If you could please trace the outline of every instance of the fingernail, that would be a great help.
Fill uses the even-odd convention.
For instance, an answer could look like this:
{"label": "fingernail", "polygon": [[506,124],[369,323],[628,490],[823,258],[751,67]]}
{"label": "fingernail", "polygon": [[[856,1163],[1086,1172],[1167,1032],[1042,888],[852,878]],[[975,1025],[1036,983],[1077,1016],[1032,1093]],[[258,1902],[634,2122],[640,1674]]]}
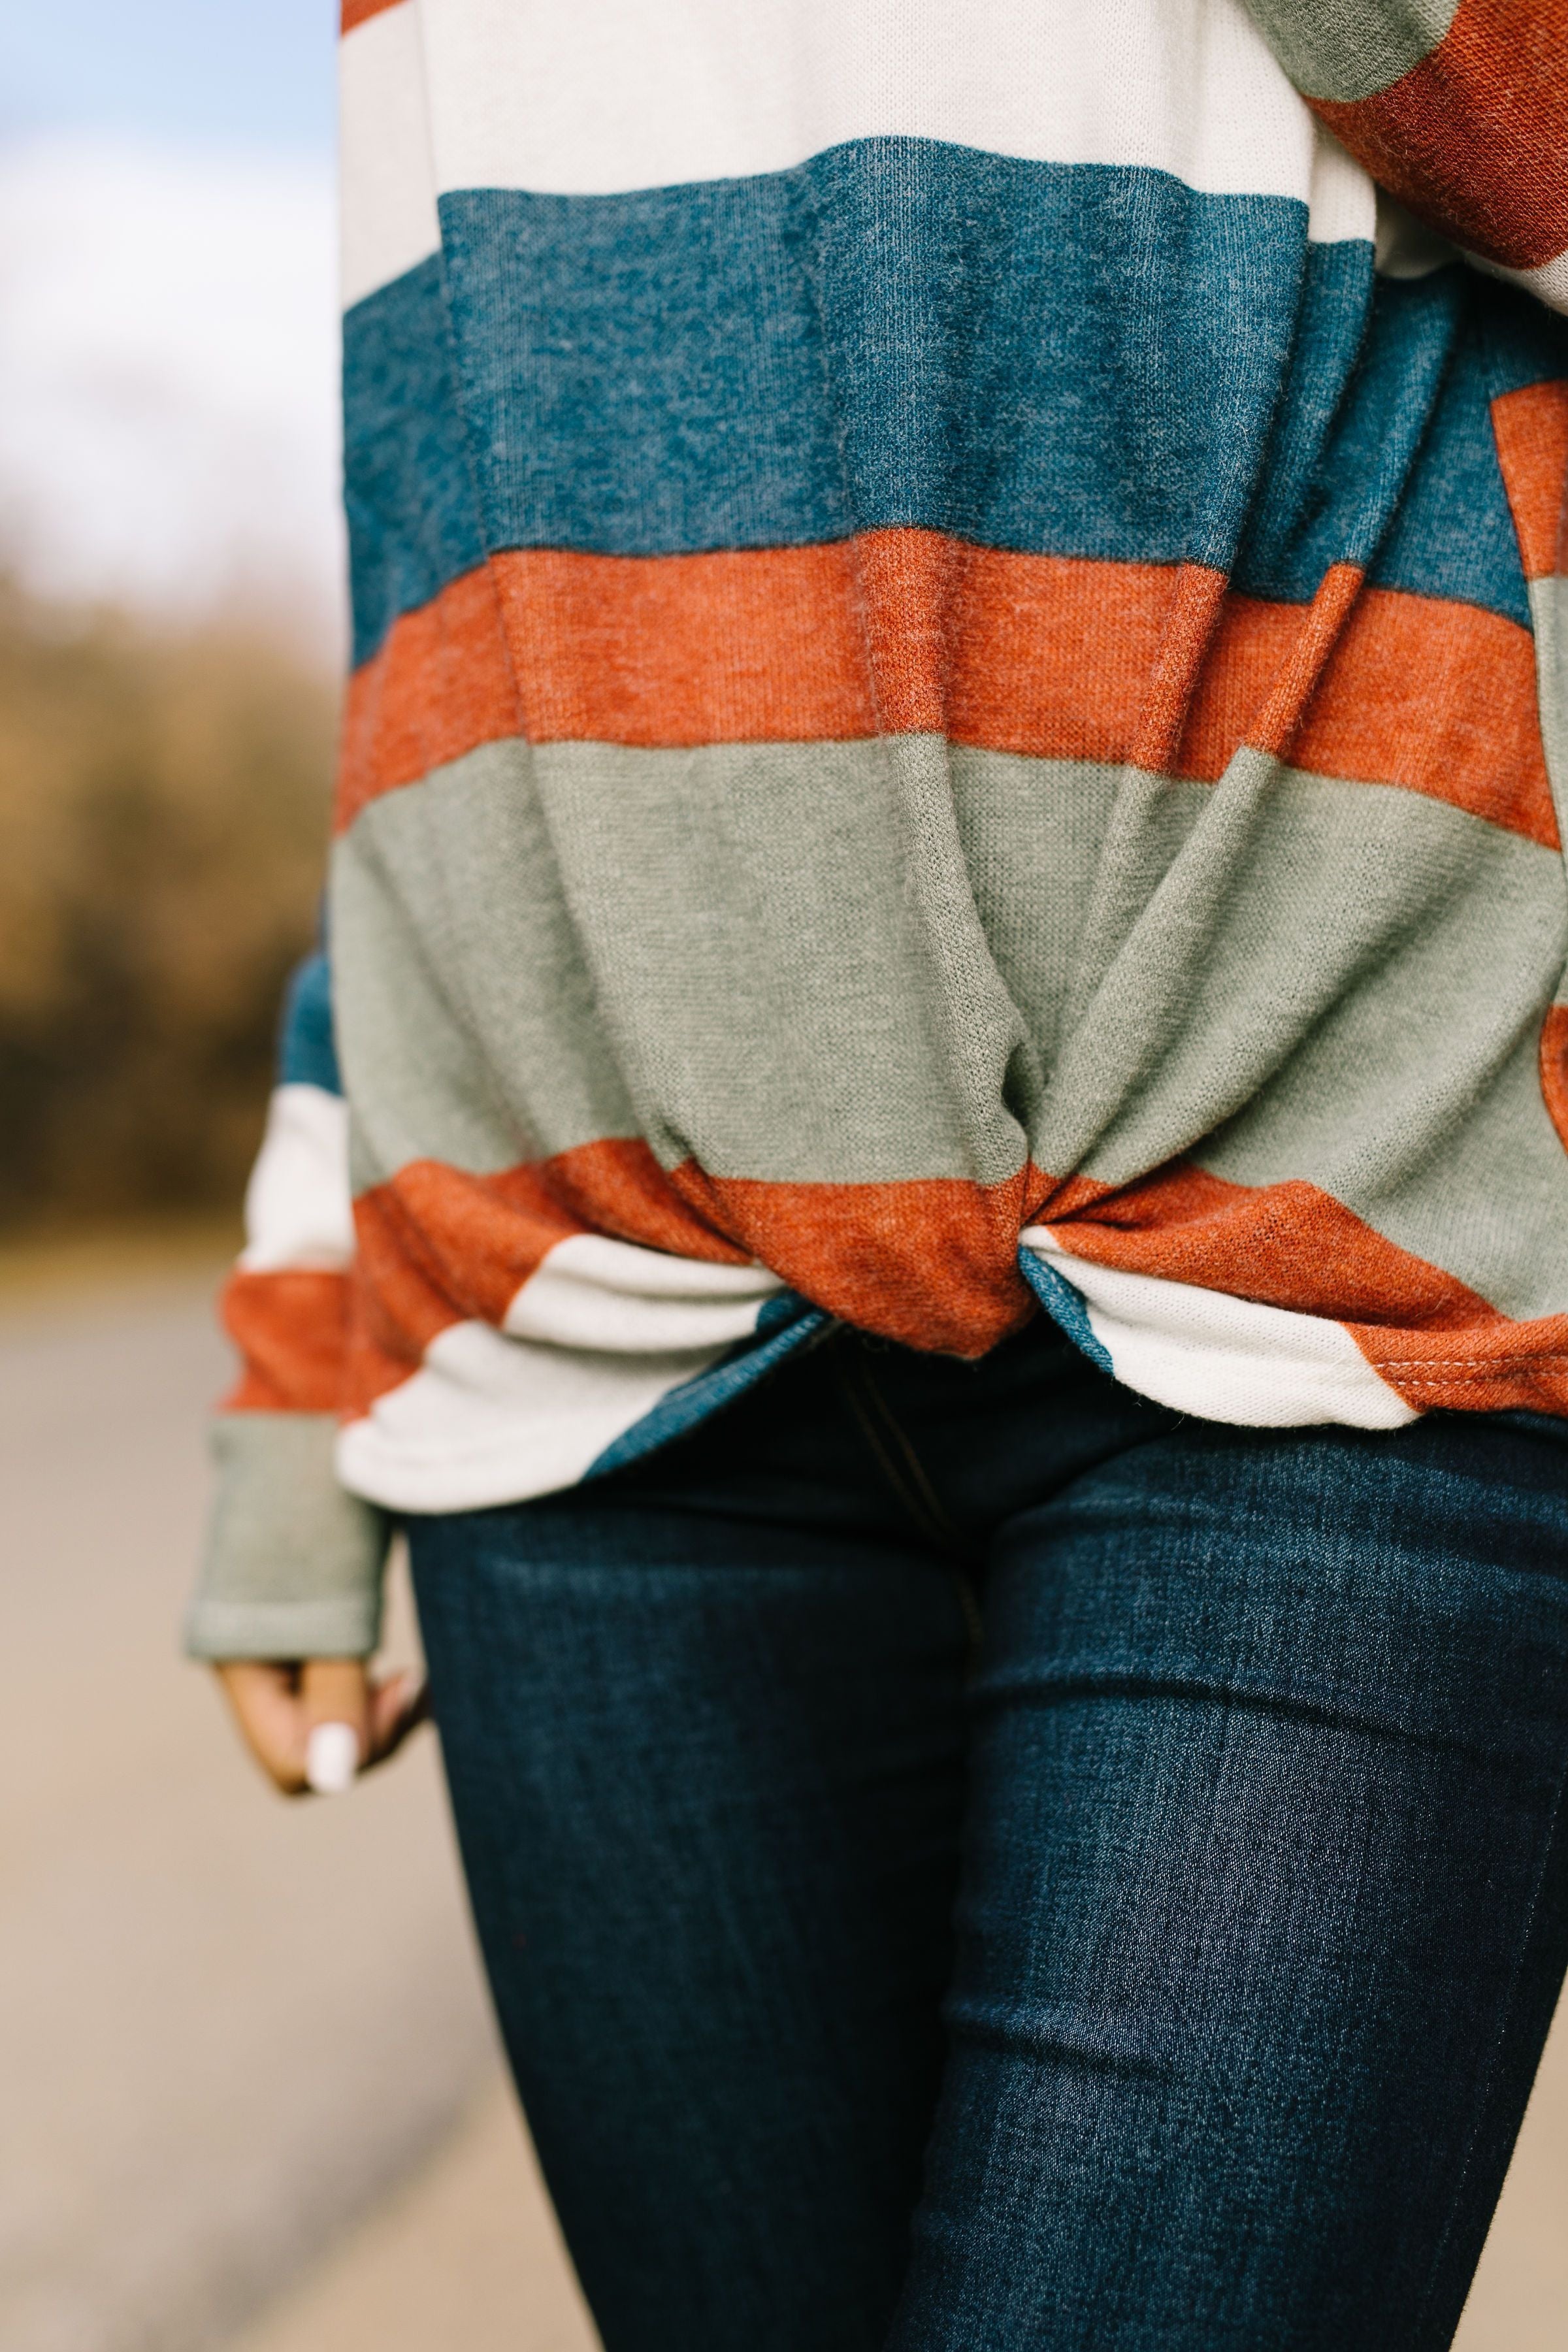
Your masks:
{"label": "fingernail", "polygon": [[346,1792],[353,1784],[360,1761],[360,1743],[354,1728],[347,1723],[332,1721],[317,1724],[309,1734],[305,1769],[308,1786],[318,1794],[331,1795]]}

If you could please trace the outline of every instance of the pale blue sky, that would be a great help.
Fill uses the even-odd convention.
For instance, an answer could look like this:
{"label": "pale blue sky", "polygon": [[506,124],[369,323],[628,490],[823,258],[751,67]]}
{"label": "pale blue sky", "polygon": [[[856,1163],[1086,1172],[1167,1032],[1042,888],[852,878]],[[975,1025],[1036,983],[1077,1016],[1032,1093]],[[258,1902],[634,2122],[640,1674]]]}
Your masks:
{"label": "pale blue sky", "polygon": [[45,594],[184,614],[241,596],[305,618],[317,641],[336,641],[341,604],[336,406],[337,319],[332,153],[336,0],[0,0],[0,556]]}
{"label": "pale blue sky", "polygon": [[325,153],[333,136],[335,0],[9,0],[0,12],[0,129],[11,135],[61,130],[100,129],[179,143],[233,141],[249,146]]}

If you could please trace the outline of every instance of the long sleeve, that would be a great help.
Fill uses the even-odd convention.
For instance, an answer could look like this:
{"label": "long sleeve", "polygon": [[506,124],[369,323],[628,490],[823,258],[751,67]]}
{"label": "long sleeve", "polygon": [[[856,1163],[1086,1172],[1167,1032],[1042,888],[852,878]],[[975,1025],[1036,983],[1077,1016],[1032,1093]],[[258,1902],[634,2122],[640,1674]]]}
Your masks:
{"label": "long sleeve", "polygon": [[186,1644],[192,1654],[211,1658],[368,1654],[378,1640],[387,1524],[383,1514],[343,1489],[335,1474],[334,1452],[342,1392],[354,1241],[347,1158],[347,1117],[333,1050],[328,965],[319,953],[300,968],[290,986],[281,1031],[279,1080],[246,1200],[247,1244],[224,1294],[223,1318],[241,1357],[241,1377],[218,1414],[212,1435],[218,1478],[202,1570],[186,1622]]}
{"label": "long sleeve", "polygon": [[1384,188],[1483,267],[1522,283],[1552,309],[1568,311],[1568,0],[1246,0],[1283,68],[1321,120]]}

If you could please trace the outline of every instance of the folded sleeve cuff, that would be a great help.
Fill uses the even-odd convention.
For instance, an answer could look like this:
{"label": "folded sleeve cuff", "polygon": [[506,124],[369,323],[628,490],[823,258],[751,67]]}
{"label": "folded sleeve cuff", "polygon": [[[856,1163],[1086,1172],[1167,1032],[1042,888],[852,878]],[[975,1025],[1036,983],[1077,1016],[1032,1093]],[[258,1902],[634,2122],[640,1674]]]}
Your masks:
{"label": "folded sleeve cuff", "polygon": [[186,1652],[202,1659],[283,1659],[370,1655],[379,1642],[384,1569],[391,1528],[384,1513],[344,1490],[334,1473],[335,1417],[331,1414],[247,1412],[222,1415],[215,1424],[211,1442],[218,1475],[200,1575],[184,1625]]}

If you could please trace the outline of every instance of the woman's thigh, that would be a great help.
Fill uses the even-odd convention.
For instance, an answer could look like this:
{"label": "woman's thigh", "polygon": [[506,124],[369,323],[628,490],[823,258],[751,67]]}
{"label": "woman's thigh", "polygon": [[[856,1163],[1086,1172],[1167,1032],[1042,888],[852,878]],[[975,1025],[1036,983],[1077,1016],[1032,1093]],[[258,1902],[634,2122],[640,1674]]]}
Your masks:
{"label": "woman's thigh", "polygon": [[1114,1455],[1002,1528],[988,1579],[947,2069],[905,2297],[890,2341],[899,2352],[1408,2352],[1448,2343],[1498,2191],[1563,1969],[1568,1913],[1558,1814],[1568,1759],[1568,1432],[1439,1416],[1396,1435],[1175,1427]]}
{"label": "woman's thigh", "polygon": [[[564,2231],[610,2352],[877,2352],[897,2301],[941,2063],[940,2000],[948,1979],[963,1787],[967,1623],[953,1574],[857,1490],[858,1466],[813,1486],[747,1463],[744,1419],[701,1448],[679,1449],[650,1473],[531,1506],[411,1524],[414,1569],[437,1718],[475,1914],[504,2037]],[[819,1464],[839,1441],[826,1429],[812,1450]]]}

